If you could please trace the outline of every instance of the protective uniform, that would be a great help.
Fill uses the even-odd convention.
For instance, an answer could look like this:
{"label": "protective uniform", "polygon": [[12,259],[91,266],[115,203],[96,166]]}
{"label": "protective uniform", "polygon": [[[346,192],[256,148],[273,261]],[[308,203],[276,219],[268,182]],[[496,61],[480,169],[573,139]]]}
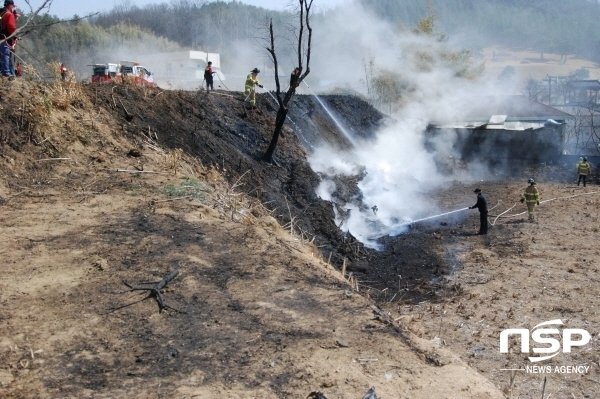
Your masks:
{"label": "protective uniform", "polygon": [[250,99],[250,103],[254,106],[256,102],[255,96],[256,92],[254,86],[258,86],[262,88],[263,87],[258,80],[257,75],[260,71],[256,67],[246,78],[245,86],[244,99]]}
{"label": "protective uniform", "polygon": [[530,222],[534,220],[534,208],[536,204],[539,205],[540,199],[539,193],[536,186],[534,182],[530,178],[530,185],[526,189],[521,198],[521,202],[525,202],[527,206],[529,218]]}
{"label": "protective uniform", "polygon": [[584,158],[583,161],[577,164],[577,168],[579,176],[577,185],[579,186],[581,181],[583,180],[583,186],[586,187],[586,179],[587,175],[591,172],[591,167],[586,158]]}

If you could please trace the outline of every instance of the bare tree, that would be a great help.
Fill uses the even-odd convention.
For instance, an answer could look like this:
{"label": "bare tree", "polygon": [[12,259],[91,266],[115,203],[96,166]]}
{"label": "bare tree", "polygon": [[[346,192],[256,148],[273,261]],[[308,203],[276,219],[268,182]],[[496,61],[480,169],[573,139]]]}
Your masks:
{"label": "bare tree", "polygon": [[[272,18],[270,21],[269,27],[270,45],[267,49],[274,66],[274,70],[276,87],[276,97],[279,108],[276,115],[275,126],[272,138],[268,148],[262,158],[264,162],[275,163],[273,155],[280,135],[287,116],[288,110],[287,105],[295,93],[295,89],[305,78],[310,72],[309,64],[311,52],[312,30],[310,23],[310,14],[313,0],[297,0],[299,5],[298,18],[299,16],[298,25],[296,28],[297,50],[297,71],[296,78],[292,79],[285,95],[282,98],[281,87],[278,72],[278,61],[275,50],[275,41]],[[306,69],[304,71],[304,60]]]}
{"label": "bare tree", "polygon": [[526,82],[524,89],[525,92],[527,96],[531,99],[535,101],[539,101],[540,96],[542,92],[542,90],[541,86],[539,82],[533,78],[530,77]]}
{"label": "bare tree", "polygon": [[393,111],[393,105],[397,104],[402,97],[402,94],[407,85],[403,83],[401,76],[393,71],[383,68],[378,70],[377,75],[372,78],[372,91],[377,104],[382,108],[386,103],[389,107],[389,115],[391,115]]}
{"label": "bare tree", "polygon": [[582,107],[579,107],[569,112],[575,117],[568,122],[564,134],[564,148],[569,153],[579,154],[600,151],[600,127],[599,125],[600,115],[597,110],[591,109],[586,109]]}

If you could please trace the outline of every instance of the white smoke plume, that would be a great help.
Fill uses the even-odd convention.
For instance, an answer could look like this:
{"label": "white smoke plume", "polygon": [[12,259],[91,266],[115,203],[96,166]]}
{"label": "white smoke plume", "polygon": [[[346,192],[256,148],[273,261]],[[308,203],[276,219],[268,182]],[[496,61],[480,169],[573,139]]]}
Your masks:
{"label": "white smoke plume", "polygon": [[[364,73],[364,60],[372,56],[378,66],[390,69],[401,75],[402,80],[409,83],[402,108],[392,115],[393,121],[378,131],[373,140],[359,143],[351,152],[343,152],[327,147],[317,148],[309,157],[310,166],[324,177],[316,192],[321,198],[335,202],[336,223],[368,247],[379,248],[378,238],[388,235],[396,235],[406,231],[411,221],[451,210],[437,208],[432,193],[451,180],[476,177],[468,172],[447,176],[439,172],[435,159],[456,156],[452,147],[456,135],[451,131],[432,140],[429,149],[425,147],[424,132],[431,121],[460,121],[460,106],[476,95],[490,92],[482,84],[456,77],[455,71],[443,62],[441,55],[448,45],[433,38],[408,32],[396,34],[397,28],[376,19],[357,5],[339,8],[335,17],[338,21],[330,21],[328,30],[319,34],[328,37],[326,42],[317,42],[315,59],[319,61],[318,76],[334,76],[340,85],[345,79],[357,90],[361,90],[358,77]],[[342,202],[336,194],[335,176],[362,176],[357,183],[362,195]],[[465,206],[472,205],[473,193],[465,193]]]}

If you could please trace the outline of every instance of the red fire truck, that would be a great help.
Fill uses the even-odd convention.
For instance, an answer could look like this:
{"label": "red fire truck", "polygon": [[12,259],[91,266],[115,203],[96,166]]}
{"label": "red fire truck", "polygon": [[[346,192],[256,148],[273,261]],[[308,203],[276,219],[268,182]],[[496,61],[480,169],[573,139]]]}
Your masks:
{"label": "red fire truck", "polygon": [[154,79],[152,73],[142,66],[137,62],[127,61],[121,61],[120,64],[111,63],[103,64],[94,64],[88,65],[93,68],[93,73],[91,79],[92,83],[105,83],[114,82],[121,83],[124,81],[129,81],[138,86],[154,86]]}

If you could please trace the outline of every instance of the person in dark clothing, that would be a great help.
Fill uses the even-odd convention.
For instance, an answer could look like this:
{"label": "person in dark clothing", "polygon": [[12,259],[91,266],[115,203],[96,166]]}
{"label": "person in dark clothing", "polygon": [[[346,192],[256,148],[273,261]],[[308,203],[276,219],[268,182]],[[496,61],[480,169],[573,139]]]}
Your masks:
{"label": "person in dark clothing", "polygon": [[298,67],[296,67],[291,74],[290,79],[290,87],[294,88],[295,89],[298,85],[298,81],[300,77],[301,73],[301,69]]}
{"label": "person in dark clothing", "polygon": [[477,201],[475,205],[469,207],[469,209],[473,209],[477,208],[480,213],[480,224],[479,235],[486,235],[488,228],[488,222],[487,218],[488,214],[488,210],[487,201],[480,188],[476,188],[474,191],[477,195]]}
{"label": "person in dark clothing", "polygon": [[213,82],[213,76],[215,73],[212,69],[212,63],[213,62],[209,61],[207,67],[205,68],[204,77],[206,81],[207,91],[208,93],[209,89],[214,91]]}

